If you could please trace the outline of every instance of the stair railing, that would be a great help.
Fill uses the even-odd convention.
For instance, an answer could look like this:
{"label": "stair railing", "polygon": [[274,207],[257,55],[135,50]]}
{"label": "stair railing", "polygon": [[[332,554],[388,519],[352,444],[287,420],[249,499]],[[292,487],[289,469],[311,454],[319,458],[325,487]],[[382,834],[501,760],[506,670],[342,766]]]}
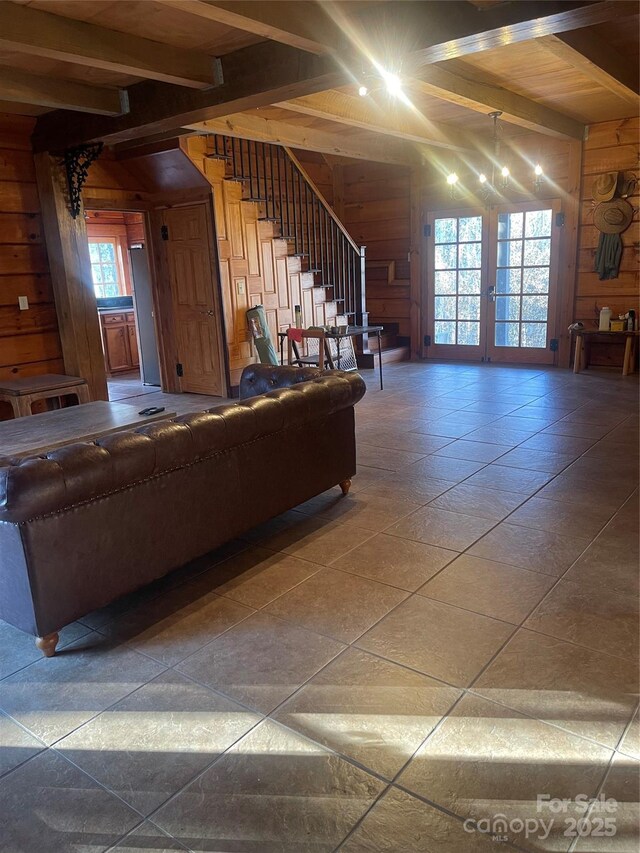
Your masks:
{"label": "stair railing", "polygon": [[345,315],[351,324],[367,325],[365,282],[365,247],[357,244],[348,233],[344,226],[293,152],[285,147],[233,137],[213,135],[209,139],[209,158],[225,159],[229,170],[228,179],[243,182],[246,190],[245,199],[263,204],[264,218],[279,224],[280,236],[292,244],[293,254],[307,259],[308,269],[315,277],[315,286],[327,290],[327,300],[337,302],[339,314]]}

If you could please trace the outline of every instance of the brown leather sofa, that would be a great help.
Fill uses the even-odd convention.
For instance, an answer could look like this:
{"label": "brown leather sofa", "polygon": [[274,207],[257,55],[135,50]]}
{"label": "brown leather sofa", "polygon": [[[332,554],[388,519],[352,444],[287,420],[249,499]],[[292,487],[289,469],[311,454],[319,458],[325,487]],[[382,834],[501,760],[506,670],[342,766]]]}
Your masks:
{"label": "brown leather sofa", "polygon": [[46,656],[54,655],[60,628],[208,552],[252,527],[340,483],[345,494],[355,470],[354,406],[366,392],[362,378],[354,373],[253,365],[244,371],[239,389],[242,401],[107,436],[92,443],[69,445],[35,458],[14,459],[0,458],[0,619],[36,636],[36,643]]}

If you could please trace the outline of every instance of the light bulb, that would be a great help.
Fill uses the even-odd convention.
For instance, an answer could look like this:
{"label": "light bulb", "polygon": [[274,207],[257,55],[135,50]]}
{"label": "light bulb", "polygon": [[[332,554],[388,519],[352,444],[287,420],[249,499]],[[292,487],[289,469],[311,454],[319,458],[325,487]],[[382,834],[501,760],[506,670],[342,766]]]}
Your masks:
{"label": "light bulb", "polygon": [[386,85],[386,87],[389,93],[394,96],[399,96],[402,91],[402,84],[400,79],[396,74],[383,70],[381,73]]}
{"label": "light bulb", "polygon": [[358,90],[358,95],[361,97],[365,97],[367,96],[369,91],[366,85],[361,85]]}
{"label": "light bulb", "polygon": [[509,177],[510,173],[510,172],[507,166],[503,166],[505,167],[502,167],[501,172],[502,176],[505,178]]}
{"label": "light bulb", "polygon": [[543,171],[542,167],[539,163],[534,167],[534,172],[536,176],[541,176],[543,175]]}
{"label": "light bulb", "polygon": [[452,186],[456,184],[458,181],[458,177],[456,173],[453,172],[448,175],[446,179],[448,184]]}
{"label": "light bulb", "polygon": [[486,183],[487,179],[486,175],[483,173],[482,172],[479,176],[479,182],[482,184]]}

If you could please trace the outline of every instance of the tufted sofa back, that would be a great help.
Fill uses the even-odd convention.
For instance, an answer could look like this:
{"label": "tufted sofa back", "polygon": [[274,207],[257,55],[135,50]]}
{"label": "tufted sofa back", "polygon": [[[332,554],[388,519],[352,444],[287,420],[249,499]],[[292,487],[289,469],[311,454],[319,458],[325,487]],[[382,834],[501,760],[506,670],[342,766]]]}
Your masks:
{"label": "tufted sofa back", "polygon": [[256,365],[246,369],[241,381],[241,395],[247,398],[238,402],[109,435],[93,442],[65,446],[35,458],[8,459],[0,457],[0,521],[20,522],[110,494],[136,483],[155,477],[276,432],[287,426],[300,425],[354,404],[365,392],[364,382],[358,374],[332,371],[304,370]]}

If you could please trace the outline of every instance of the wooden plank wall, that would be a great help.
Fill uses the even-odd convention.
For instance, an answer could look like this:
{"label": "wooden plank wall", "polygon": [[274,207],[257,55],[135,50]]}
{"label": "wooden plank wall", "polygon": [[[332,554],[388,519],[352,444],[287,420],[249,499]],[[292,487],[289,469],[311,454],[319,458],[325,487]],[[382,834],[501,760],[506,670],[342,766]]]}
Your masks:
{"label": "wooden plank wall", "polygon": [[[397,323],[399,335],[409,336],[410,332],[410,295],[408,254],[411,246],[410,198],[410,170],[405,167],[360,161],[351,165],[336,167],[342,171],[340,180],[343,199],[343,211],[337,211],[353,239],[360,245],[365,245],[367,266],[366,289],[367,307],[370,314],[370,321],[384,324]],[[390,275],[389,262],[393,262]]]}
{"label": "wooden plank wall", "polygon": [[325,199],[330,205],[334,206],[334,170],[328,164],[322,154],[298,149],[292,149],[294,154],[306,171],[309,176]]}
{"label": "wooden plank wall", "polygon": [[87,233],[89,237],[99,236],[104,227],[123,229],[127,248],[145,242],[144,215],[138,212],[114,211],[96,211],[89,210],[85,211],[87,218]]}
{"label": "wooden plank wall", "polygon": [[[23,116],[0,114],[0,379],[6,379],[49,372],[63,373],[64,369],[46,251],[43,240],[39,201],[30,141],[34,120]],[[19,311],[18,296],[28,296],[30,310]],[[4,410],[0,410],[0,418],[5,417]]]}
{"label": "wooden plank wall", "polygon": [[[286,330],[294,321],[294,305],[301,305],[304,326],[335,322],[336,303],[324,303],[324,291],[313,287],[313,275],[301,271],[300,259],[289,255],[287,242],[277,237],[274,224],[259,220],[259,204],[242,200],[243,188],[241,182],[225,181],[225,162],[203,157],[207,152],[207,140],[203,137],[191,137],[184,140],[185,151],[211,183],[213,192],[225,326],[228,350],[231,384],[237,386],[243,368],[257,360],[247,325],[246,310],[257,304],[263,304],[272,336],[277,347],[277,332]],[[317,161],[315,165],[326,178],[328,174]]]}
{"label": "wooden plank wall", "polygon": [[[637,117],[591,125],[584,149],[578,268],[574,319],[584,322],[587,328],[596,328],[600,307],[611,307],[614,317],[633,308],[638,316],[640,305],[640,275],[639,270],[640,248],[640,193],[637,186],[629,200],[634,208],[634,220],[622,237],[623,249],[619,275],[616,279],[600,281],[594,269],[595,255],[600,233],[593,224],[594,203],[592,197],[593,182],[600,175],[609,171],[620,171],[629,176],[638,174],[640,154],[640,121]],[[619,364],[621,356],[618,347],[603,343],[593,345],[592,364]]]}
{"label": "wooden plank wall", "polygon": [[108,151],[104,151],[100,158],[92,164],[82,194],[85,209],[114,210],[136,210],[143,209],[147,206],[149,190],[155,188],[149,186],[143,179],[140,174],[135,174],[125,161],[117,161],[112,153]]}

